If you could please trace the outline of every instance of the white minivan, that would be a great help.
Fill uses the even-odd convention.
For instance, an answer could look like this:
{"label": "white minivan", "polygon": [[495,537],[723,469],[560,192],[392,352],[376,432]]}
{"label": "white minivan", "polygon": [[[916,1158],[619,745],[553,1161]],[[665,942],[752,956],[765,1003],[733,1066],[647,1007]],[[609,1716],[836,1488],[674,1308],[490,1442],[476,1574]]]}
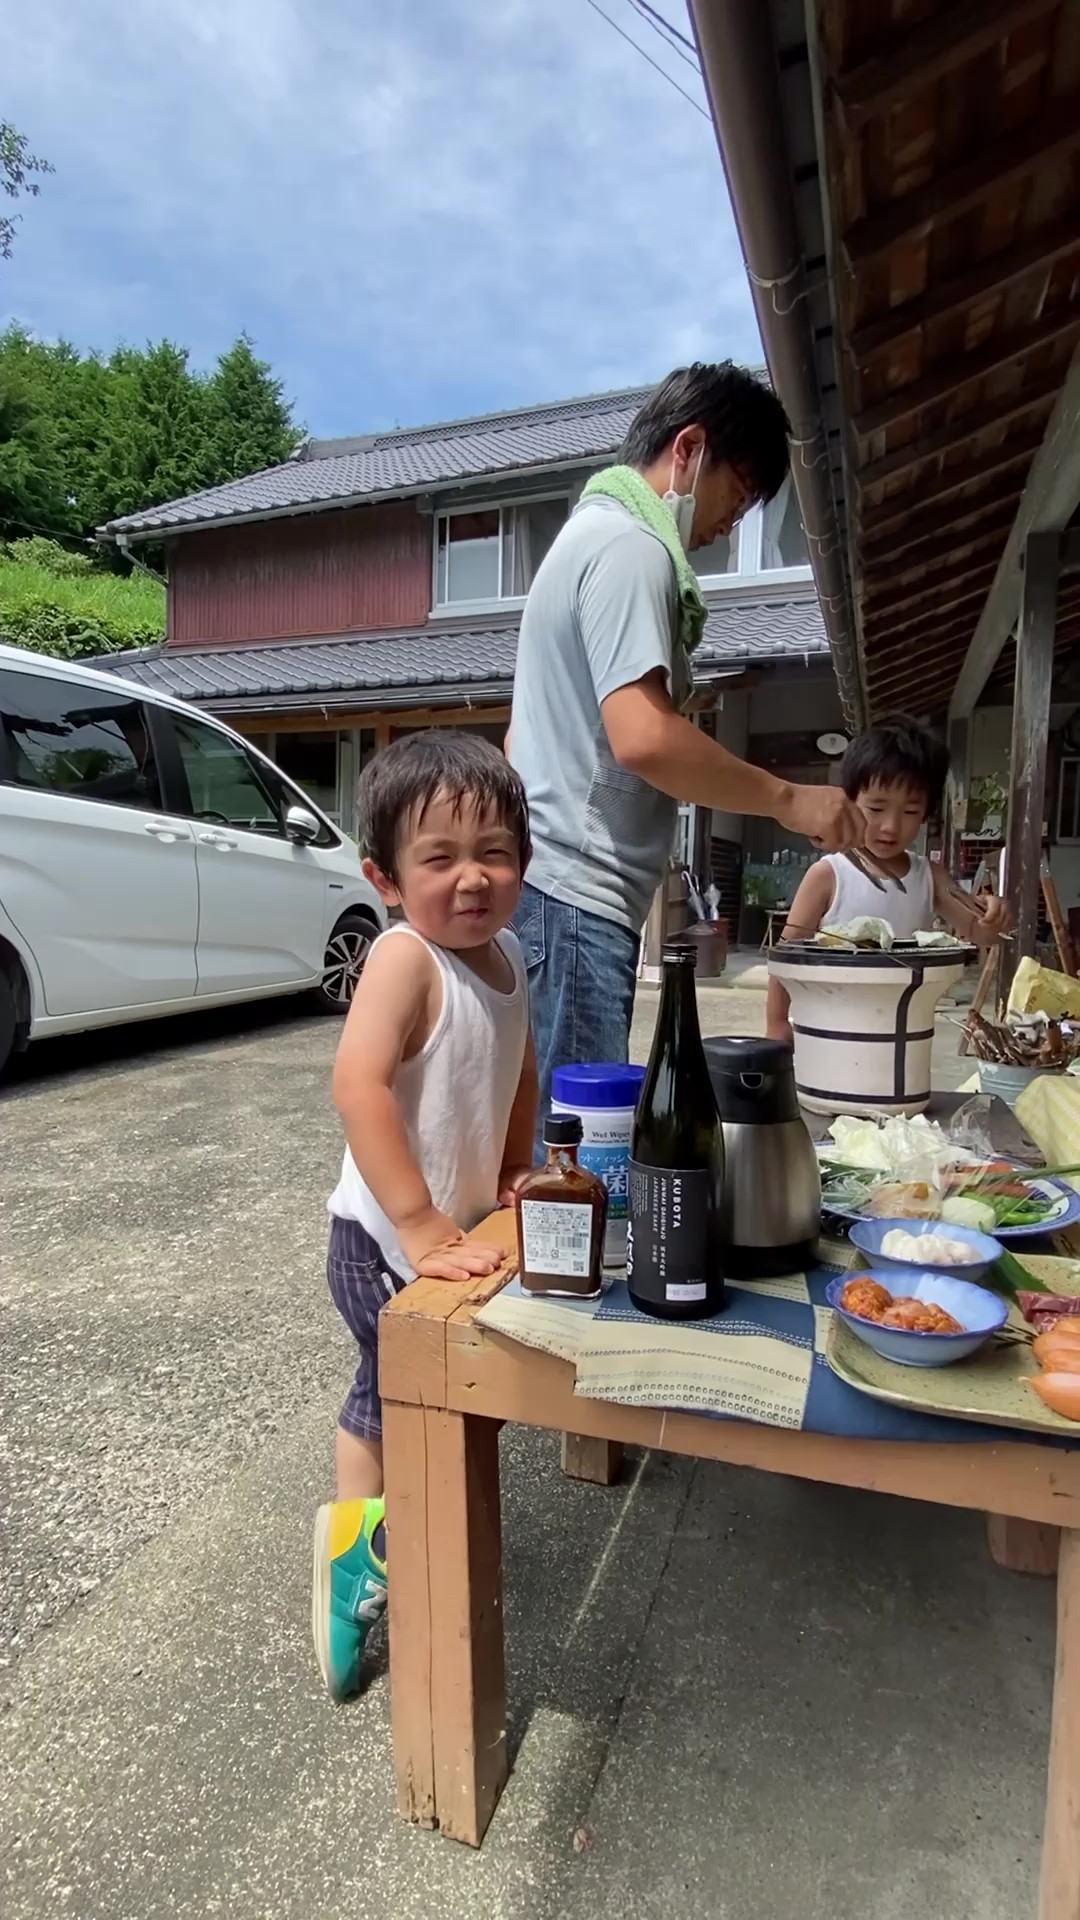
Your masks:
{"label": "white minivan", "polygon": [[228,727],[181,702],[150,692],[111,673],[0,645],[0,1072],[13,1050],[33,1039],[250,999],[311,990],[326,1010],[346,1012],[371,942],[386,922],[385,910],[362,872],[357,850],[278,768]]}

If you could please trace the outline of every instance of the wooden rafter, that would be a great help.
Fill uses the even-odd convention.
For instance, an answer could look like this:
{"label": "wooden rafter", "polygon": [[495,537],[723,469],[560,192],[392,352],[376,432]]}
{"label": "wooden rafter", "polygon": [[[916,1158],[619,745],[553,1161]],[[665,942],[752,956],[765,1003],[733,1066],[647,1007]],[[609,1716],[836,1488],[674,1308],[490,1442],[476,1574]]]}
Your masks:
{"label": "wooden rafter", "polygon": [[926,680],[923,675],[918,682],[904,682],[896,687],[871,687],[871,710],[876,714],[898,709],[925,713],[941,712],[949,698],[949,686],[941,680]]}
{"label": "wooden rafter", "polygon": [[[914,616],[876,626],[874,630],[875,643],[879,644],[886,640],[925,627],[927,616],[924,611]],[[961,607],[971,607],[973,619],[977,617],[976,609],[980,608],[986,597],[985,587],[963,591],[954,598],[940,602],[933,617],[937,617],[947,611],[954,612]],[[864,634],[867,625],[864,620]]]}
{"label": "wooden rafter", "polygon": [[975,503],[963,502],[954,515],[912,516],[907,525],[893,537],[877,541],[862,551],[862,567],[865,572],[880,563],[892,568],[904,557],[912,565],[915,554],[928,563],[947,552],[958,552],[986,538],[995,530],[1002,534],[1007,532],[1018,496],[1018,488],[998,489]]}
{"label": "wooden rafter", "polygon": [[955,603],[957,596],[964,597],[976,580],[988,585],[996,568],[997,556],[996,552],[972,565],[940,572],[903,595],[892,594],[886,582],[880,585],[872,603],[864,603],[867,614],[887,609],[890,614],[908,611],[925,603],[930,603],[931,609],[940,612]]}
{"label": "wooden rafter", "polygon": [[893,606],[900,594],[922,590],[924,586],[947,584],[955,578],[960,568],[980,567],[989,563],[988,554],[980,549],[1000,549],[1001,533],[988,532],[964,541],[961,558],[957,557],[955,539],[946,534],[939,549],[932,553],[924,552],[895,569],[871,569],[864,578],[862,591],[864,606],[875,607],[880,602]]}
{"label": "wooden rafter", "polygon": [[939,283],[931,282],[924,293],[870,321],[853,333],[848,347],[852,358],[860,368],[877,353],[891,348],[911,334],[962,311],[990,295],[999,293],[1040,271],[1046,271],[1067,255],[1080,251],[1080,232],[1073,221],[1057,221],[1033,234],[1025,243],[1005,249]]}
{"label": "wooden rafter", "polygon": [[930,708],[947,703],[948,689],[951,682],[951,667],[947,665],[942,669],[925,667],[915,672],[902,670],[889,676],[871,678],[868,691],[876,711],[880,712],[883,707],[901,708],[911,705],[920,705]]}
{"label": "wooden rafter", "polygon": [[910,632],[901,640],[883,640],[879,646],[875,641],[868,641],[868,670],[873,671],[878,664],[892,665],[898,662],[907,664],[930,655],[937,656],[949,651],[962,650],[975,624],[971,613],[959,615],[947,621],[931,617],[926,618],[921,629]]}
{"label": "wooden rafter", "polygon": [[891,680],[920,679],[939,669],[952,677],[973,623],[969,619],[966,625],[937,631],[930,623],[918,645],[893,646],[887,654],[874,655],[868,668],[869,677],[876,684],[887,683]]}
{"label": "wooden rafter", "polygon": [[896,246],[922,238],[963,215],[1006,186],[1025,177],[1046,165],[1050,160],[1080,145],[1080,100],[1073,95],[1060,100],[1020,133],[1012,133],[988,143],[977,152],[850,227],[841,244],[852,272]]}
{"label": "wooden rafter", "polygon": [[937,479],[919,487],[901,494],[890,495],[877,507],[864,510],[859,518],[863,537],[873,537],[902,528],[911,515],[914,496],[921,510],[932,503],[939,504],[996,474],[1030,462],[1042,439],[1042,427],[1040,423],[996,447],[989,448],[966,463],[943,469]]}
{"label": "wooden rafter", "polygon": [[1080,329],[1080,313],[1073,309],[1037,321],[1028,326],[994,338],[974,352],[952,356],[915,381],[888,394],[853,417],[852,426],[859,438],[865,438],[919,412],[923,407],[949,397],[958,387],[990,375],[1020,359],[1028,353]]}
{"label": "wooden rafter", "polygon": [[878,113],[965,64],[1025,23],[1051,10],[1058,0],[963,0],[915,28],[910,28],[886,50],[880,51],[838,77],[835,86],[849,128],[854,129]]}
{"label": "wooden rafter", "polygon": [[864,464],[853,474],[859,490],[863,495],[876,484],[901,473],[907,473],[931,459],[968,445],[984,432],[1036,411],[1045,414],[1050,410],[1060,388],[1060,376],[1053,372],[1024,390],[999,401],[990,401],[956,416],[939,429],[927,435],[916,434],[904,445]]}

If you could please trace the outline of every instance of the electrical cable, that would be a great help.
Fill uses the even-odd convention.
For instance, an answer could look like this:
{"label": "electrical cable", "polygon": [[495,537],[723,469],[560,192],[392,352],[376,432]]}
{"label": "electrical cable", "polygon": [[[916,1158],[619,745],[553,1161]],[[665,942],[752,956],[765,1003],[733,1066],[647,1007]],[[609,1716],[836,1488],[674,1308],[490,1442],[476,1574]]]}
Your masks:
{"label": "electrical cable", "polygon": [[658,73],[690,104],[692,108],[708,121],[710,117],[706,110],[674,78],[661,64],[653,59],[651,55],[599,6],[598,0],[587,0],[587,4]]}
{"label": "electrical cable", "polygon": [[[684,50],[690,43],[678,34],[673,40],[665,30],[669,24],[648,4],[648,0],[627,0],[629,4],[663,41],[665,45],[700,75],[700,66],[695,54]],[[670,33],[674,34],[675,29],[670,29]]]}

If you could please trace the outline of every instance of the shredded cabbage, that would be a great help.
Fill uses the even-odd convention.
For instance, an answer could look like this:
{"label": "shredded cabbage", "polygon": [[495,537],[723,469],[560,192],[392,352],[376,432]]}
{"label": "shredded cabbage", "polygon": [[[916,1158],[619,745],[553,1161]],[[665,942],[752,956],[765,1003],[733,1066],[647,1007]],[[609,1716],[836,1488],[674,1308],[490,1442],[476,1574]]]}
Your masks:
{"label": "shredded cabbage", "polygon": [[838,1159],[847,1167],[858,1167],[909,1178],[917,1168],[927,1178],[938,1166],[963,1162],[969,1156],[949,1140],[939,1125],[922,1115],[910,1116],[893,1116],[881,1123],[868,1119],[841,1115],[831,1123],[830,1131],[836,1146]]}

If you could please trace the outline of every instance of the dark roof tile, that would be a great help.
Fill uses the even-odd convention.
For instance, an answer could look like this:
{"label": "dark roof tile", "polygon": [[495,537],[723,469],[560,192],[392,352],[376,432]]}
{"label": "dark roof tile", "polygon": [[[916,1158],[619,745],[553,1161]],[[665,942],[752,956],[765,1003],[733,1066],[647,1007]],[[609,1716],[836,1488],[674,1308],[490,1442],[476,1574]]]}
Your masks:
{"label": "dark roof tile", "polygon": [[616,451],[649,389],[638,389],[466,420],[341,441],[314,442],[285,464],[109,522],[102,532],[138,536],[304,507],[316,508],[346,501],[374,499],[487,475],[607,457]]}
{"label": "dark roof tile", "polygon": [[[480,685],[511,689],[518,631],[517,620],[477,627],[436,626],[373,636],[352,634],[286,643],[205,648],[162,648],[110,655],[94,663],[172,697],[212,706],[264,699],[269,703],[321,695],[371,696],[371,704],[390,704],[391,696],[428,688],[467,690]],[[713,597],[704,640],[694,658],[697,678],[741,664],[763,663],[807,656],[828,658],[828,645],[818,603],[809,593],[787,600],[739,600]]]}

